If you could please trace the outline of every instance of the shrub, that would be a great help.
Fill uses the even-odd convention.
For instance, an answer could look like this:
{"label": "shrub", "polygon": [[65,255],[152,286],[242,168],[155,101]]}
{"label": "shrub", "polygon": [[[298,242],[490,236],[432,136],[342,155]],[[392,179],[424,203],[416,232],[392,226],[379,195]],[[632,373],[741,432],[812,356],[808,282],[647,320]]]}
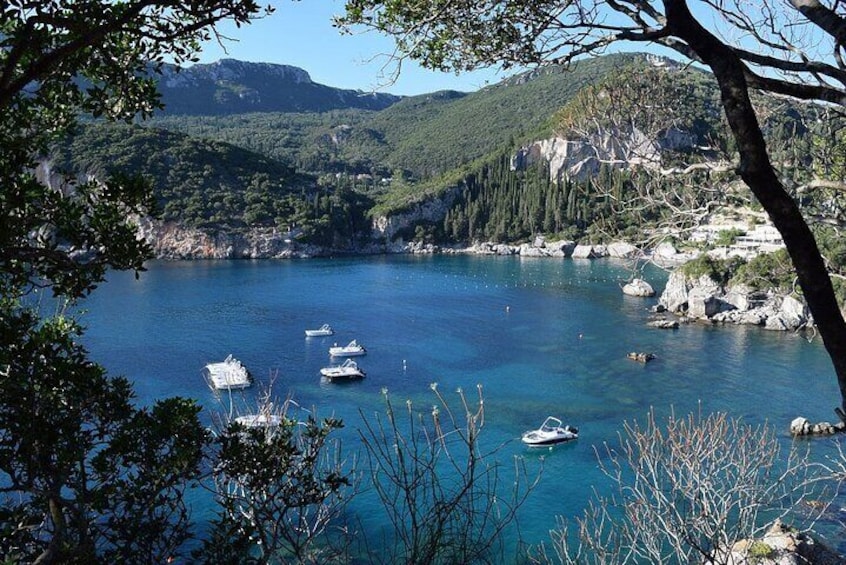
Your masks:
{"label": "shrub", "polygon": [[[729,549],[736,541],[759,537],[774,518],[789,514],[803,499],[816,471],[826,472],[809,465],[806,450],[800,453],[794,449],[783,461],[778,437],[770,427],[747,425],[722,413],[708,415],[694,414],[681,418],[670,415],[665,426],[659,426],[651,410],[644,425],[626,422],[618,449],[607,445],[599,457],[599,465],[611,482],[613,495],[609,497],[597,496],[577,521],[575,531],[571,533],[564,521],[551,536],[557,559],[566,564],[594,564],[639,562],[660,563],[733,563]],[[548,559],[543,547],[540,560]]]}
{"label": "shrub", "polygon": [[724,285],[730,280],[735,272],[743,265],[744,261],[739,258],[731,258],[724,260],[716,259],[704,254],[691,261],[681,267],[682,273],[689,278],[699,278],[704,275],[709,277],[713,281]]}

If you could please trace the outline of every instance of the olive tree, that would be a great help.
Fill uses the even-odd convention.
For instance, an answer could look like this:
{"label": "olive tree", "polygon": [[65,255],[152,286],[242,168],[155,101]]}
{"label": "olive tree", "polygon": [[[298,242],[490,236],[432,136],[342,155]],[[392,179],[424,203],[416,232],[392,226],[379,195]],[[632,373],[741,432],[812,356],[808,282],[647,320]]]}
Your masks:
{"label": "olive tree", "polygon": [[14,0],[0,4],[0,486],[0,559],[11,562],[60,563],[124,562],[161,563],[178,554],[180,544],[190,535],[188,510],[181,495],[196,475],[206,438],[193,402],[177,398],[162,400],[149,409],[135,406],[131,384],[124,379],[107,377],[105,369],[90,361],[79,341],[82,330],[70,317],[43,314],[48,308],[35,291],[49,288],[59,301],[71,303],[91,292],[111,268],[141,271],[150,247],[137,239],[133,217],[149,213],[154,203],[146,181],[120,175],[96,180],[65,177],[45,160],[50,144],[70,132],[82,115],[125,121],[148,115],[160,105],[153,78],[167,61],[177,64],[193,60],[202,42],[217,36],[216,25],[224,19],[243,25],[264,12],[254,0]]}
{"label": "olive tree", "polygon": [[0,320],[0,468],[0,558],[5,562],[66,563],[124,562],[159,564],[178,554],[181,544],[191,535],[189,513],[182,494],[198,473],[207,434],[199,422],[199,409],[193,401],[177,398],[160,400],[152,408],[134,407],[132,388],[126,379],[108,377],[104,369],[88,360],[86,351],[78,342],[80,327],[70,319],[58,315],[43,321],[34,310],[5,311]]}
{"label": "olive tree", "polygon": [[624,42],[663,47],[710,69],[719,87],[721,104],[737,149],[736,172],[761,204],[783,237],[806,299],[835,370],[841,394],[841,408],[846,407],[846,328],[825,263],[811,230],[771,160],[749,91],[757,90],[840,107],[846,105],[846,63],[842,57],[846,38],[846,8],[839,2],[814,0],[761,1],[751,10],[749,3],[733,0],[451,0],[348,0],[339,24],[348,28],[363,26],[396,37],[396,59],[414,58],[430,69],[457,72],[495,64],[504,67],[568,63],[581,56],[600,53],[616,43]]}
{"label": "olive tree", "polygon": [[149,247],[136,239],[132,216],[147,213],[152,203],[150,189],[144,182],[119,176],[99,182],[61,178],[43,161],[50,143],[67,134],[81,114],[126,121],[149,114],[160,105],[153,76],[168,61],[178,64],[194,60],[201,43],[217,35],[215,24],[224,19],[243,25],[262,13],[255,0],[203,0],[186,2],[175,0],[20,0],[3,3],[0,13],[0,217],[0,286],[7,297],[38,286],[51,286],[58,293],[77,298],[93,288],[108,267],[141,270]]}

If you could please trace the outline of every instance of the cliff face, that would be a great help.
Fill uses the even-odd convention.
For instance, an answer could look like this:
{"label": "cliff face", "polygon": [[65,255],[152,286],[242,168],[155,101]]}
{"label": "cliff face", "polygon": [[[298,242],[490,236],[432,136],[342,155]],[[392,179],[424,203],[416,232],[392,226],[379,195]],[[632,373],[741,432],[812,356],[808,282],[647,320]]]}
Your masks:
{"label": "cliff face", "polygon": [[600,128],[598,131],[581,137],[556,137],[537,141],[521,148],[511,157],[511,170],[524,170],[534,164],[545,161],[549,166],[551,179],[559,181],[565,178],[583,180],[597,174],[602,163],[620,169],[626,169],[636,166],[651,168],[659,167],[661,163],[661,155],[663,151],[671,150],[676,151],[690,149],[696,142],[695,136],[674,128],[667,129],[656,139],[652,139],[635,127],[627,131]]}
{"label": "cliff face", "polygon": [[450,188],[439,198],[434,198],[427,201],[416,203],[406,211],[389,216],[381,216],[373,218],[371,235],[374,240],[381,241],[392,241],[397,233],[421,221],[432,222],[439,222],[443,220],[447,212],[452,206],[459,192],[459,187]]}
{"label": "cliff face", "polygon": [[325,254],[321,248],[296,243],[287,234],[274,229],[256,229],[243,232],[216,232],[212,233],[190,228],[184,228],[172,223],[163,223],[146,218],[139,220],[139,237],[146,239],[153,246],[155,257],[167,259],[247,259],[309,257]]}
{"label": "cliff face", "polygon": [[680,270],[676,270],[670,276],[658,303],[668,311],[691,318],[713,322],[756,325],[773,330],[796,330],[812,325],[813,320],[804,302],[794,296],[754,290],[744,285],[725,287],[704,276],[694,279],[685,276]]}

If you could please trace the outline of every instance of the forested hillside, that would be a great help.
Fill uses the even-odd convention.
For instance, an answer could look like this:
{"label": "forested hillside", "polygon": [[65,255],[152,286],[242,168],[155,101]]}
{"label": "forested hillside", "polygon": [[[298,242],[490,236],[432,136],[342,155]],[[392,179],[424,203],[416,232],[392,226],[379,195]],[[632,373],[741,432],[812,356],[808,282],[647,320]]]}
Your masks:
{"label": "forested hillside", "polygon": [[[636,239],[649,231],[678,220],[680,209],[706,211],[716,206],[741,202],[733,189],[733,149],[724,127],[714,84],[706,73],[642,55],[626,54],[583,61],[569,69],[551,68],[527,73],[470,94],[446,91],[406,98],[380,111],[351,108],[299,113],[260,112],[219,116],[162,116],[130,130],[91,122],[75,139],[56,151],[55,159],[72,170],[92,172],[114,168],[144,174],[154,181],[163,219],[197,227],[223,229],[268,226],[300,228],[304,239],[335,245],[367,237],[371,217],[397,213],[452,189],[453,203],[440,219],[420,221],[400,235],[440,243],[469,243],[479,239],[519,242],[540,233],[601,240],[619,236]],[[839,199],[801,189],[814,170],[846,170],[828,147],[841,130],[816,131],[818,108],[797,106],[781,100],[760,98],[756,103],[765,109],[765,129],[784,176],[791,179],[803,204],[821,216],[836,214]],[[521,159],[539,152],[533,142],[551,138],[568,140],[567,154]]]}
{"label": "forested hillside", "polygon": [[585,86],[594,83],[637,58],[633,55],[616,55],[577,64],[568,70],[556,68],[534,71],[469,94],[446,91],[406,98],[381,111],[348,110],[319,113],[267,113],[230,116],[163,116],[151,121],[149,125],[227,142],[283,160],[303,171],[318,173],[332,172],[369,173],[376,172],[387,177],[400,170],[417,179],[433,178],[493,153],[512,149],[515,143],[551,133],[553,114]]}
{"label": "forested hillside", "polygon": [[97,176],[103,178],[112,173],[143,175],[152,185],[159,206],[158,217],[165,221],[176,222],[185,226],[216,230],[238,230],[249,227],[276,227],[286,230],[294,228],[301,238],[309,242],[332,245],[355,240],[366,227],[365,213],[372,204],[370,200],[340,185],[329,191],[318,186],[314,177],[295,172],[292,168],[264,155],[224,143],[151,128],[113,124],[92,123],[85,126],[65,144],[55,148],[50,158],[55,169]]}

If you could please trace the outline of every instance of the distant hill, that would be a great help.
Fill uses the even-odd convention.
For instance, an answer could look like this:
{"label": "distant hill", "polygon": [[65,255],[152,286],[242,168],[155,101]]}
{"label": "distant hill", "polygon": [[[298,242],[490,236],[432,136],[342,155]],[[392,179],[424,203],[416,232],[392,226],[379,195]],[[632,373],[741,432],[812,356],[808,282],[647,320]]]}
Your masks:
{"label": "distant hill", "polygon": [[385,93],[371,93],[355,90],[338,89],[313,82],[306,70],[286,65],[244,62],[230,59],[225,59],[209,64],[198,64],[187,68],[165,67],[163,75],[159,77],[159,87],[165,107],[165,115],[226,115],[256,112],[323,112],[340,109],[381,110],[399,101],[402,97]]}
{"label": "distant hill", "polygon": [[184,134],[117,123],[89,123],[80,128],[74,136],[52,150],[50,157],[55,170],[93,175],[102,179],[113,173],[141,174],[151,182],[160,208],[160,217],[167,221],[176,221],[191,227],[230,227],[274,225],[276,216],[285,216],[286,198],[292,193],[298,196],[312,187],[312,180],[295,173],[291,168],[263,155],[224,143],[190,137]]}
{"label": "distant hill", "polygon": [[566,69],[555,67],[527,72],[473,93],[443,91],[403,98],[379,110],[356,107],[329,111],[291,112],[259,112],[225,115],[175,115],[171,112],[153,120],[150,125],[234,144],[281,160],[300,170],[317,173],[336,172],[359,173],[405,171],[417,179],[432,178],[519,143],[551,132],[553,115],[585,87],[598,82],[642,56],[625,54],[586,60]]}

